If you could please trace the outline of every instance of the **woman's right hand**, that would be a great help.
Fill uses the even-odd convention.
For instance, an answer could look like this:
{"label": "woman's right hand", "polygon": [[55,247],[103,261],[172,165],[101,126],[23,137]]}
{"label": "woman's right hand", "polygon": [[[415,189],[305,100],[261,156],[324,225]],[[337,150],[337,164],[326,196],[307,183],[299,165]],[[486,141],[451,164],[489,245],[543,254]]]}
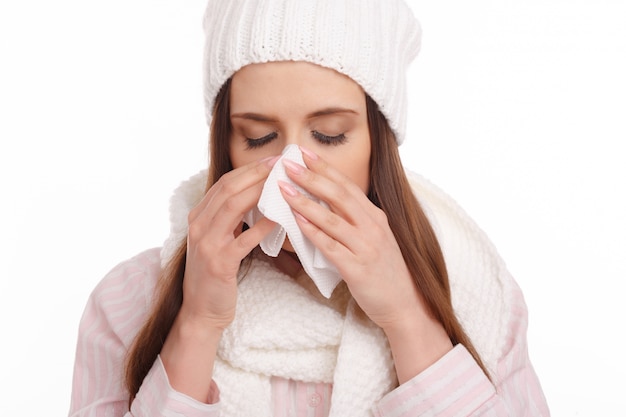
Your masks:
{"label": "woman's right hand", "polygon": [[237,292],[237,274],[242,260],[274,227],[276,223],[264,218],[242,233],[242,217],[257,204],[265,181],[278,156],[257,161],[233,170],[222,176],[209,190],[199,204],[190,211],[188,218],[187,254],[183,287],[183,302],[180,314],[187,320],[203,323],[209,326],[222,330],[230,324],[234,318]]}
{"label": "woman's right hand", "polygon": [[234,319],[237,294],[237,275],[242,259],[274,228],[276,224],[264,218],[242,233],[242,217],[257,204],[266,178],[279,156],[244,165],[224,175],[213,185],[201,201],[188,215],[189,226],[185,272],[183,282],[183,300],[182,305],[164,344],[160,356],[171,386],[177,391],[203,402],[215,402],[212,374],[218,346],[223,331]]}

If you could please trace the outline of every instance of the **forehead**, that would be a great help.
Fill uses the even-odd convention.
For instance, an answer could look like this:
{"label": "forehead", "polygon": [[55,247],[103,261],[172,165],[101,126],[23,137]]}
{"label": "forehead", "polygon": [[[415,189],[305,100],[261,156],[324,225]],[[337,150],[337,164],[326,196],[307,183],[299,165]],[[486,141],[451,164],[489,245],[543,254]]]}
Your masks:
{"label": "forehead", "polygon": [[332,106],[350,107],[362,111],[365,107],[365,94],[361,87],[350,78],[331,69],[305,62],[282,61],[249,65],[239,70],[232,78],[230,97],[231,113],[235,113],[251,111],[285,111],[294,112],[300,110],[309,112],[313,109]]}

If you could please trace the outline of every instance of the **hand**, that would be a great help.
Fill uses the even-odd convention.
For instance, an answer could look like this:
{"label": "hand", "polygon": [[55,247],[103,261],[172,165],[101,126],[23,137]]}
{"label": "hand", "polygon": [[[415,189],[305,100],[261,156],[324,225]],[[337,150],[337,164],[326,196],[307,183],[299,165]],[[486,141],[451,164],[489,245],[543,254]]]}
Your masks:
{"label": "hand", "polygon": [[161,350],[161,357],[170,384],[175,390],[199,401],[206,402],[214,386],[212,377],[218,346],[223,331],[234,319],[237,294],[237,275],[241,261],[276,224],[266,219],[262,219],[245,232],[241,232],[243,216],[258,202],[264,182],[278,157],[274,157],[245,165],[224,175],[212,186],[199,204],[188,215],[189,226],[185,272],[183,283],[183,303]]}
{"label": "hand", "polygon": [[246,231],[241,233],[243,216],[257,204],[264,182],[278,157],[273,157],[252,163],[234,170],[222,176],[210,189],[199,204],[190,212],[188,218],[189,226],[185,275],[183,283],[183,302],[179,316],[188,321],[197,322],[222,330],[231,323],[234,318],[237,292],[237,275],[241,261],[271,230],[276,224],[264,218]]}
{"label": "hand", "polygon": [[405,263],[402,254],[388,223],[385,213],[369,201],[363,190],[316,155],[305,151],[303,155],[307,168],[285,160],[286,172],[294,182],[329,205],[328,209],[298,193],[294,188],[285,183],[280,184],[284,197],[294,211],[299,226],[306,237],[336,266],[358,304],[375,323],[384,329],[405,324],[407,317],[414,319],[425,313],[421,298]]}
{"label": "hand", "polygon": [[280,184],[283,195],[293,210],[300,228],[305,236],[336,266],[355,300],[372,321],[382,328],[389,342],[399,383],[404,383],[430,366],[452,348],[452,343],[442,325],[428,312],[422,297],[409,272],[397,242],[389,226],[386,215],[370,201],[359,187],[312,152],[303,150],[305,168],[292,162],[285,162],[287,173],[294,182],[329,205],[329,210],[298,193],[295,188],[285,183]]}

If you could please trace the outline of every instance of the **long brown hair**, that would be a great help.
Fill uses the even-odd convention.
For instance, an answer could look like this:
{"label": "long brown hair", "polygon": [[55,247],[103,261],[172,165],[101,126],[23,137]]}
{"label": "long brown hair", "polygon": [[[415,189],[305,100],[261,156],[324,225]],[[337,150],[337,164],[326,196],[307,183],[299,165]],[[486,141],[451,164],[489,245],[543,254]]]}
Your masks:
{"label": "long brown hair", "polygon": [[[440,246],[431,226],[412,191],[402,166],[394,134],[374,101],[366,95],[369,130],[372,143],[370,174],[369,199],[386,213],[389,224],[399,245],[408,268],[432,315],[443,325],[453,344],[461,343],[466,347],[487,375],[488,374],[476,350],[457,319],[453,310],[446,266]],[[174,256],[162,272],[158,285],[158,293],[151,313],[136,337],[126,358],[125,383],[129,393],[129,406],[161,350],[181,306],[183,297],[182,286],[185,269],[187,244],[183,241]],[[223,175],[232,169],[229,154],[229,140],[231,131],[229,102],[230,80],[223,85],[216,99],[210,136],[210,165],[207,184],[207,190]]]}

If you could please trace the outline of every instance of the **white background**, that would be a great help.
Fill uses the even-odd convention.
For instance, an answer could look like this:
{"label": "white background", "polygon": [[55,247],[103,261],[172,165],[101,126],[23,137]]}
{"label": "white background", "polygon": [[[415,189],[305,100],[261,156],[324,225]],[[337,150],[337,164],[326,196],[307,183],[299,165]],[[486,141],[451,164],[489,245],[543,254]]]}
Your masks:
{"label": "white background", "polygon": [[[530,311],[529,351],[554,416],[596,416],[623,413],[626,366],[623,356],[626,311],[621,281],[626,277],[625,166],[626,116],[626,2],[605,0],[443,1],[414,1],[414,10],[424,28],[423,50],[410,71],[410,137],[401,149],[406,166],[428,177],[458,200],[492,238],[524,291]],[[146,248],[159,246],[168,233],[168,200],[171,190],[182,180],[206,165],[207,129],[204,123],[201,92],[202,2],[165,0],[55,1],[3,1],[0,6],[0,270],[0,377],[3,382],[0,415],[43,416],[66,415],[69,405],[74,350],[79,319],[90,291],[112,266]]]}

